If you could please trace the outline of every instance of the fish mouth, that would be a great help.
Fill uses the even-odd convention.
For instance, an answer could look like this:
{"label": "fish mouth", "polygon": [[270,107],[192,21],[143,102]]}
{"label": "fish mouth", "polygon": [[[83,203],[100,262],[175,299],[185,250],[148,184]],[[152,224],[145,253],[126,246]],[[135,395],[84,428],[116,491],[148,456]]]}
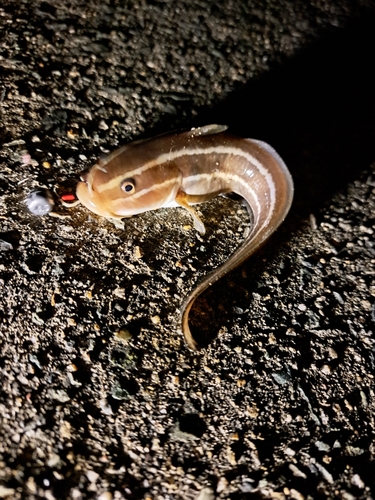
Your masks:
{"label": "fish mouth", "polygon": [[122,216],[119,217],[118,215],[114,214],[104,207],[100,199],[96,196],[87,180],[83,180],[77,183],[76,190],[76,195],[81,204],[89,210],[97,215],[108,218],[122,218]]}
{"label": "fish mouth", "polygon": [[78,199],[82,204],[88,208],[89,196],[88,186],[87,181],[83,180],[82,175],[81,177],[81,181],[77,183],[76,190],[76,195]]}

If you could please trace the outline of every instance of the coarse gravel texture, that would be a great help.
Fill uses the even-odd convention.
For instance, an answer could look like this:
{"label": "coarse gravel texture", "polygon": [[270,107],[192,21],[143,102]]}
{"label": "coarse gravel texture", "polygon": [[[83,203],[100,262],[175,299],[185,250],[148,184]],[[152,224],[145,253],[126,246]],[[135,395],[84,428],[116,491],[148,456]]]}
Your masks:
{"label": "coarse gravel texture", "polygon": [[[0,499],[142,499],[147,500],[280,499],[375,499],[374,343],[375,303],[375,75],[375,5],[373,1],[327,0],[172,1],[2,0],[0,8],[0,390]],[[195,232],[187,213],[179,209],[162,210],[125,220],[123,230],[81,208],[64,208],[57,194],[73,189],[80,173],[104,154],[133,139],[209,123],[227,123],[233,133],[271,143],[289,166],[296,183],[295,201],[286,222],[258,254],[206,292],[192,312],[192,326],[203,351],[189,352],[178,329],[179,308],[183,299],[207,272],[226,260],[243,239],[249,224],[246,208],[236,201],[220,198],[198,207],[208,230],[204,238]],[[31,188],[49,188],[56,201],[53,214],[38,218],[27,211],[24,201]]]}

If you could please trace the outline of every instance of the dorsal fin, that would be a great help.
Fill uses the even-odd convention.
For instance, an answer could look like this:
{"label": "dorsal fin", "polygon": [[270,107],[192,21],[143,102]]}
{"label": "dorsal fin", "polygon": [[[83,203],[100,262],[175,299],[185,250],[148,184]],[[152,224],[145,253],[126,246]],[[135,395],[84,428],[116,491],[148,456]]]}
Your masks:
{"label": "dorsal fin", "polygon": [[191,129],[190,134],[192,137],[201,136],[205,136],[212,135],[224,132],[228,129],[228,126],[224,125],[216,124],[209,124],[211,125],[207,125],[200,127]]}

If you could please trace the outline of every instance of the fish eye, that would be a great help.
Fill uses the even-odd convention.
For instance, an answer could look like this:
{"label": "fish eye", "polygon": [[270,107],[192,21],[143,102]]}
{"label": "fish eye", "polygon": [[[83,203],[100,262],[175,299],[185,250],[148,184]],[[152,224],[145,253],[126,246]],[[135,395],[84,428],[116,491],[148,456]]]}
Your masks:
{"label": "fish eye", "polygon": [[121,189],[126,193],[130,194],[134,192],[135,188],[135,183],[133,179],[126,179],[121,182]]}

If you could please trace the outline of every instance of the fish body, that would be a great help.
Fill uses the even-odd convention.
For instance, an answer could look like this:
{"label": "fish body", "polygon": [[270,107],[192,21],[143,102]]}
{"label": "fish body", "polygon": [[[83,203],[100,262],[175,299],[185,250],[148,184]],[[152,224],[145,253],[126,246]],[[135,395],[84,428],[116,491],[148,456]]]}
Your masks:
{"label": "fish body", "polygon": [[89,209],[102,217],[121,218],[164,207],[182,206],[192,214],[195,228],[203,234],[206,230],[193,205],[209,200],[222,193],[234,192],[244,198],[248,206],[252,223],[251,231],[240,248],[220,267],[208,275],[187,298],[183,304],[181,315],[181,327],[188,346],[195,351],[199,347],[191,333],[188,322],[189,311],[197,297],[213,283],[239,265],[257,250],[277,228],[287,215],[293,199],[293,180],[284,162],[271,146],[261,141],[236,137],[226,132],[226,127],[221,125],[210,125],[184,132],[167,134],[151,139],[130,143],[111,154],[105,160],[99,160],[77,186],[77,198]]}

